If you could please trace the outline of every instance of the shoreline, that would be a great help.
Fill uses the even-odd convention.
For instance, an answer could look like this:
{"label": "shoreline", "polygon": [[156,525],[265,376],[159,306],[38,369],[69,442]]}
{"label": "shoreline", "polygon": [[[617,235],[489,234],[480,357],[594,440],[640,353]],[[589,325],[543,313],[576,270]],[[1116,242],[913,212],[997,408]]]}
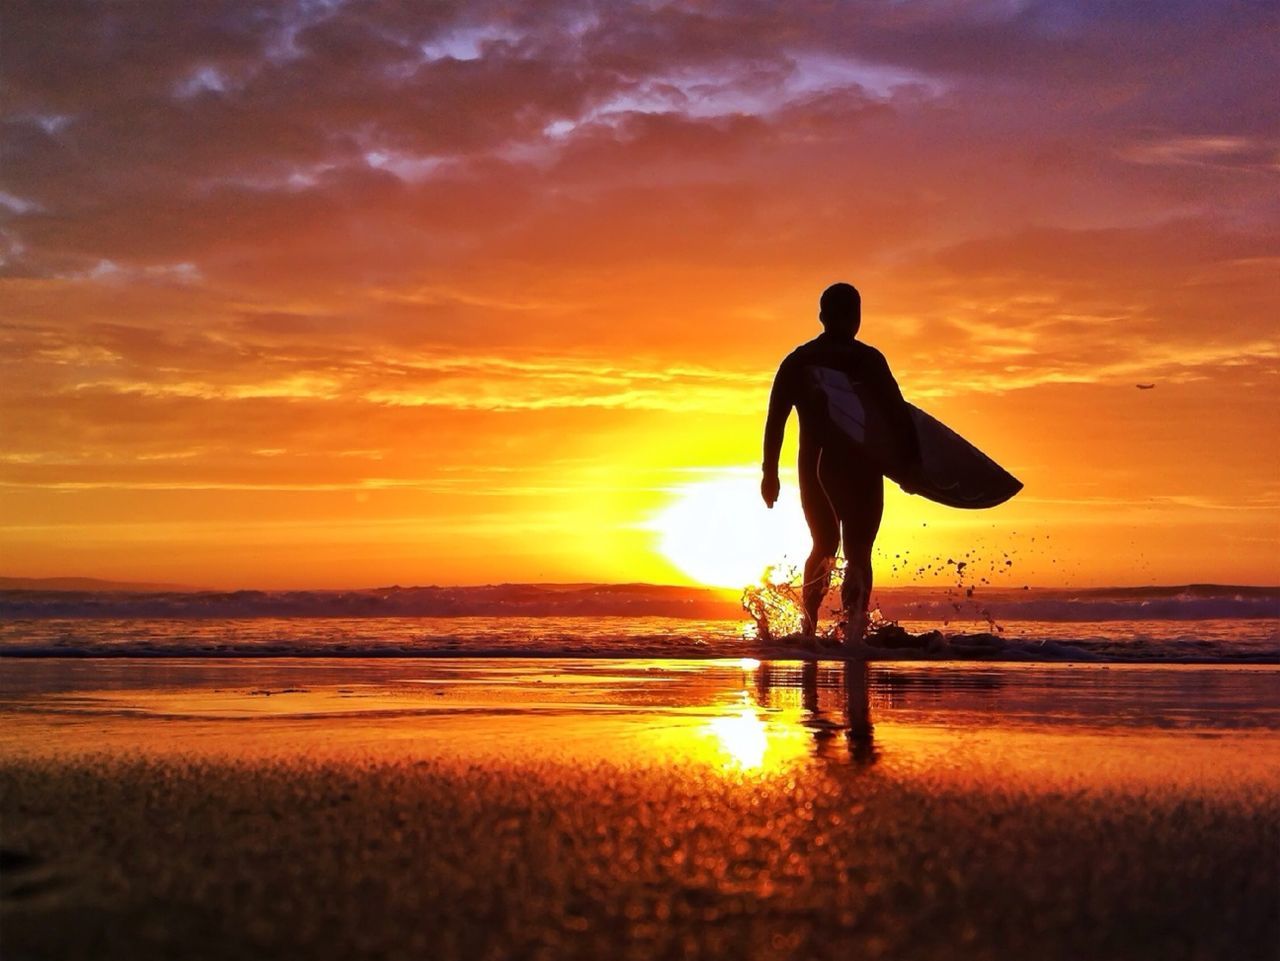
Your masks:
{"label": "shoreline", "polygon": [[624,958],[840,959],[1171,958],[1268,961],[1279,937],[1280,713],[1274,668],[980,663],[609,659],[329,659],[14,659],[0,677],[0,914],[6,955],[34,960],[257,957]]}
{"label": "shoreline", "polygon": [[815,650],[803,648],[753,647],[745,645],[733,652],[691,650],[675,647],[660,655],[647,648],[599,650],[569,648],[552,648],[536,651],[514,651],[508,648],[478,649],[440,649],[409,653],[402,650],[357,649],[338,652],[327,650],[285,653],[248,649],[227,652],[169,651],[74,652],[47,650],[0,650],[0,661],[140,661],[207,661],[230,660],[250,662],[283,661],[363,661],[518,660],[531,662],[570,660],[608,661],[621,660],[695,660],[709,663],[745,657],[758,660],[892,664],[971,665],[1095,667],[1133,667],[1260,668],[1280,666],[1280,656],[1243,656],[1234,658],[1106,657],[1065,656],[1054,658],[982,653],[958,658],[954,652],[938,653],[889,649],[844,653],[838,648],[825,647]]}

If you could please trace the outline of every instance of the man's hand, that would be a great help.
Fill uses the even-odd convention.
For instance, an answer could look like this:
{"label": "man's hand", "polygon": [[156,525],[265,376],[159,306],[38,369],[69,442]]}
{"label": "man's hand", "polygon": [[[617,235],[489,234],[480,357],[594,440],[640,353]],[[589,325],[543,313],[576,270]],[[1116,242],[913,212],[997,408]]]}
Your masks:
{"label": "man's hand", "polygon": [[780,490],[780,481],[777,473],[770,473],[766,472],[762,478],[761,487],[761,495],[767,507],[771,509],[777,501]]}

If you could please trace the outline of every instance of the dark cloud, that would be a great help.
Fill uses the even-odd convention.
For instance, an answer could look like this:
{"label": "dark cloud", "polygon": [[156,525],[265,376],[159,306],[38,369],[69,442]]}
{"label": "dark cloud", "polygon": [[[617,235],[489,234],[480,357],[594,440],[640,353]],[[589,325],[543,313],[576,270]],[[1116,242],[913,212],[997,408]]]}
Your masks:
{"label": "dark cloud", "polygon": [[[274,4],[18,3],[7,10],[4,79],[8,91],[1,190],[33,207],[12,218],[29,260],[64,272],[66,255],[157,263],[240,251],[243,259],[260,257],[288,227],[318,242],[294,248],[300,269],[367,277],[372,259],[396,271],[392,248],[457,229],[459,204],[439,195],[447,190],[500,199],[462,227],[484,239],[505,221],[540,215],[538,200],[509,194],[515,181],[625,209],[629,194],[592,194],[603,178],[678,186],[727,181],[757,192],[792,190],[800,182],[822,183],[832,207],[858,207],[868,193],[937,191],[982,164],[997,175],[1009,152],[1041,171],[1058,162],[1099,170],[1118,163],[1178,168],[1177,143],[1201,135],[1243,138],[1238,152],[1251,171],[1273,173],[1275,144],[1261,127],[1275,66],[1263,55],[1276,18],[1263,4],[1176,3],[1142,11],[1113,4],[797,4],[538,4],[529,6],[319,2]],[[862,114],[893,111],[877,129],[867,131]],[[1236,185],[1234,201],[1244,206],[1261,190]],[[1194,194],[1175,170],[1168,191]],[[428,245],[418,263],[449,255]],[[695,221],[687,230],[705,239],[710,231]],[[414,210],[415,224],[396,217],[396,210]]]}

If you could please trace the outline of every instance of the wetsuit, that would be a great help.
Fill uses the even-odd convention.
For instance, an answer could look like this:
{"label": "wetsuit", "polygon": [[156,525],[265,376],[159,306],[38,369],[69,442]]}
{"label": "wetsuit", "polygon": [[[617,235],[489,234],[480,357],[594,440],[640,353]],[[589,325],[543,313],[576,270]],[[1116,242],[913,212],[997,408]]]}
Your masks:
{"label": "wetsuit", "polygon": [[903,463],[917,463],[919,458],[914,427],[898,386],[883,356],[875,349],[850,337],[827,331],[793,351],[780,365],[772,389],[765,432],[763,470],[776,475],[786,422],[793,406],[799,411],[799,485],[802,505],[814,545],[805,566],[804,601],[807,633],[816,629],[817,615],[842,538],[847,564],[841,599],[847,621],[846,636],[860,637],[864,631],[872,581],[871,554],[883,513],[883,477],[880,467],[870,463],[852,444],[834,433],[820,404],[812,403],[809,368],[824,367],[842,371],[867,391],[890,428]]}

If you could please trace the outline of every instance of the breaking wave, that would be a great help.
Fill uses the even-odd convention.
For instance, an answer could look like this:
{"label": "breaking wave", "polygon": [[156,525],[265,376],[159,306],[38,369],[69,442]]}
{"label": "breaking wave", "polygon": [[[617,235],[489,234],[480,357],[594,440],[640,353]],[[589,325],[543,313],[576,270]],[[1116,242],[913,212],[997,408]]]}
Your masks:
{"label": "breaking wave", "polygon": [[[797,585],[779,578],[747,595],[757,622],[744,630],[743,604],[737,595],[704,589],[639,585],[501,585],[482,587],[396,587],[355,591],[119,592],[0,590],[0,657],[449,657],[832,658],[846,655],[827,642],[799,639]],[[1202,585],[1165,588],[975,590],[961,587],[878,589],[870,656],[879,659],[1245,663],[1280,663],[1280,589]],[[758,630],[763,615],[771,629]]]}
{"label": "breaking wave", "polygon": [[[646,585],[513,585],[468,587],[396,587],[341,591],[119,592],[0,590],[0,619],[93,618],[209,618],[565,617],[659,617],[700,619],[737,618],[743,609],[736,593],[699,588]],[[877,589],[873,598],[886,618],[897,620],[991,623],[1007,620],[1038,621],[1187,620],[1280,618],[1280,588],[1206,585],[1172,587],[1068,589],[919,588],[905,587]]]}

